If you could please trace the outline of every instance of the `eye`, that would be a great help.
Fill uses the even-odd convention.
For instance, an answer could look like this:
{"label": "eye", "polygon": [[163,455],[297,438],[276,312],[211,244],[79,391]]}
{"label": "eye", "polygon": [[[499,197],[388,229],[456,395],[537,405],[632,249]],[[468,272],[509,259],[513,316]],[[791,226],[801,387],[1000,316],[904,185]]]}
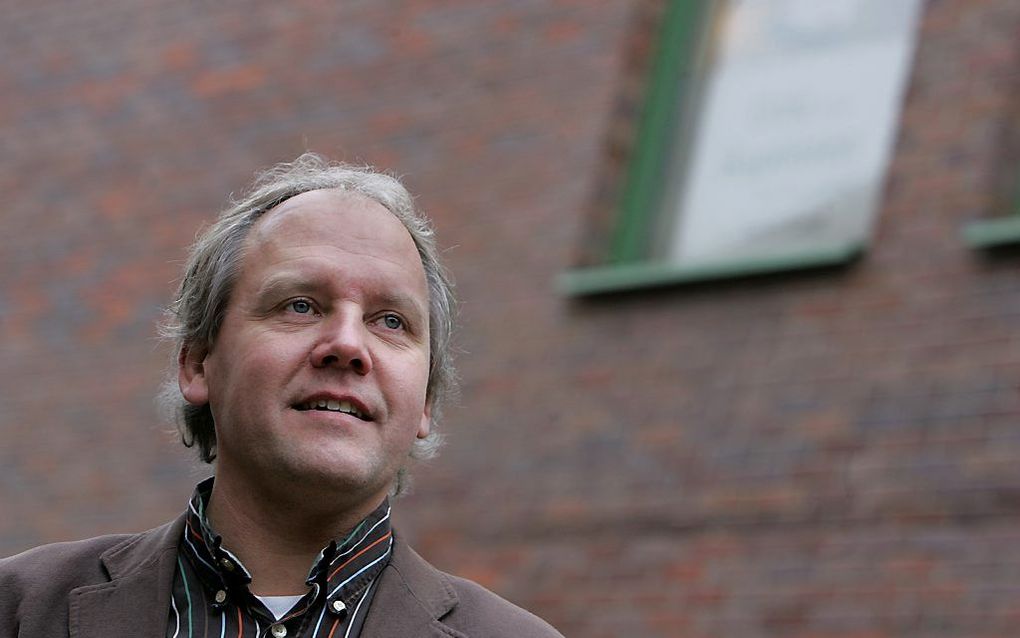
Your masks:
{"label": "eye", "polygon": [[297,299],[288,303],[288,307],[293,311],[299,314],[307,314],[313,311],[312,304],[308,301],[303,299]]}
{"label": "eye", "polygon": [[395,314],[391,313],[387,313],[382,318],[383,323],[386,328],[393,330],[397,330],[404,327],[404,322],[402,318]]}

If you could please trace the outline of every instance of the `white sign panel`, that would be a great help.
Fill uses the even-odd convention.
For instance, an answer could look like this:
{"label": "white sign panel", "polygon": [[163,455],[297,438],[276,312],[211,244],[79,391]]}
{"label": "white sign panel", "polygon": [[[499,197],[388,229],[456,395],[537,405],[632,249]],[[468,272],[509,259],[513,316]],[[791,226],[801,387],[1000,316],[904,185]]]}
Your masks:
{"label": "white sign panel", "polygon": [[669,251],[672,261],[687,263],[776,256],[824,245],[842,244],[867,239],[889,160],[912,53],[921,0],[727,0],[722,3],[710,46],[710,63],[692,131],[680,144],[689,151],[682,159],[684,176],[668,199],[675,219]]}

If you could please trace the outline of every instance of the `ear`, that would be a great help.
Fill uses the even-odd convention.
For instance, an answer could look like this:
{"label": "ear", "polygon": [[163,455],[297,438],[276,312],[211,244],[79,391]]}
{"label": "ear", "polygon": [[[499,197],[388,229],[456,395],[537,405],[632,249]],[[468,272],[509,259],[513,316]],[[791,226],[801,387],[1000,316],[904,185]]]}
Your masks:
{"label": "ear", "polygon": [[205,374],[204,364],[207,352],[203,349],[196,348],[186,345],[181,348],[178,358],[178,379],[181,392],[185,400],[192,405],[200,406],[207,404],[209,392]]}
{"label": "ear", "polygon": [[417,433],[417,439],[423,439],[429,435],[431,428],[431,401],[426,401],[423,413]]}

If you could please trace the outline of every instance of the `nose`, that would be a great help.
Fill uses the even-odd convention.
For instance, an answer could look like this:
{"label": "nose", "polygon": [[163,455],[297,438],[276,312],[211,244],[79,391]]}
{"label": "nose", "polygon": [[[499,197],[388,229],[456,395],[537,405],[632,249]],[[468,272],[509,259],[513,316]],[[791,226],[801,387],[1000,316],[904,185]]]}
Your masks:
{"label": "nose", "polygon": [[360,309],[346,308],[326,318],[320,324],[320,333],[312,350],[310,359],[313,367],[320,368],[335,367],[352,370],[361,375],[369,374],[373,365],[367,342],[367,329],[362,320]]}

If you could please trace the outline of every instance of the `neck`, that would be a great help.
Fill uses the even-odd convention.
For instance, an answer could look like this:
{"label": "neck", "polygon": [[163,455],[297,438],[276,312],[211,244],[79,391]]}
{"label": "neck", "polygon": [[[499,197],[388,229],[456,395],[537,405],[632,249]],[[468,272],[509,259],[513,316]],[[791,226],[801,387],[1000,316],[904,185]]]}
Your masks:
{"label": "neck", "polygon": [[294,492],[288,492],[290,497],[276,498],[243,482],[233,481],[229,473],[217,472],[206,514],[213,528],[223,539],[224,546],[241,559],[252,576],[251,591],[257,595],[288,595],[303,594],[307,589],[305,582],[312,562],[321,550],[333,539],[341,539],[381,503],[385,495],[356,507],[349,507],[333,511],[317,508],[302,498],[293,498]]}

